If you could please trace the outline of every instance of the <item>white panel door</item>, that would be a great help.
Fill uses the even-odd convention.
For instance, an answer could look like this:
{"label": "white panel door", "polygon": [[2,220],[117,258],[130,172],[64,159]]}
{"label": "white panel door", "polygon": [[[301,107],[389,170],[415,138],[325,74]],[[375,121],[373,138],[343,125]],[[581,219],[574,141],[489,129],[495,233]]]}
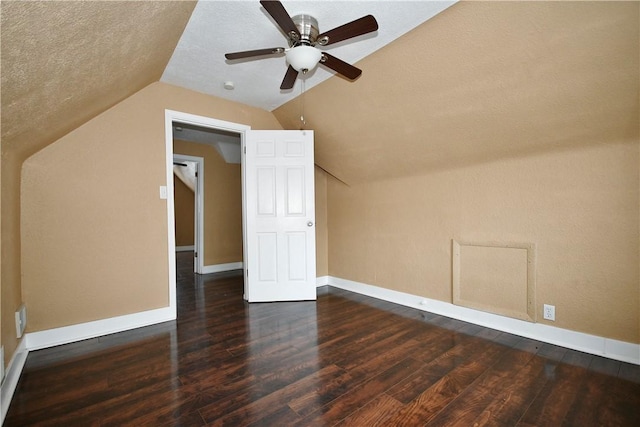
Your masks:
{"label": "white panel door", "polygon": [[316,300],[314,161],[313,131],[251,131],[245,132],[244,186],[245,190],[245,298],[250,302],[305,300]]}

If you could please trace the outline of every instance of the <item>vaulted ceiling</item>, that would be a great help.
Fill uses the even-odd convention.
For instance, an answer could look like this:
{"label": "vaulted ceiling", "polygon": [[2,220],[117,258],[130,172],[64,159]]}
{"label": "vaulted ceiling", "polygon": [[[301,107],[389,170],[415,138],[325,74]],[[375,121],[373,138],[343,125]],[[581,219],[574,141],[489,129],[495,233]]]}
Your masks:
{"label": "vaulted ceiling", "polygon": [[[353,83],[318,69],[309,79],[304,97],[299,96],[299,82],[291,92],[277,89],[286,68],[283,57],[231,63],[219,55],[224,52],[283,45],[285,39],[258,2],[201,2],[179,1],[1,2],[2,71],[2,152],[17,151],[23,159],[149,84],[159,80],[272,110],[285,129],[298,129],[304,100],[305,127],[316,131],[316,163],[348,184],[395,177],[550,150],[571,149],[579,145],[639,141],[639,50],[640,2],[462,2],[458,4],[417,2],[282,2],[291,14],[302,12],[313,14],[325,30],[373,11],[380,24],[379,32],[340,45],[330,52],[363,69],[363,75]],[[233,79],[237,89],[225,92],[221,83]]]}
{"label": "vaulted ceiling", "polygon": [[146,86],[159,80],[191,15],[195,2],[96,1],[84,2],[48,1],[2,1],[1,6],[1,27],[2,151],[18,151],[20,158],[27,157]]}
{"label": "vaulted ceiling", "polygon": [[[638,144],[640,137],[640,2],[462,2],[456,4],[422,25],[359,62],[366,72],[354,85],[334,78],[310,90],[305,96],[305,116],[308,129],[316,129],[316,162],[335,176],[349,184],[418,174],[517,156],[526,156],[551,150],[566,150],[594,144],[629,142]],[[276,117],[287,128],[299,127],[300,103],[293,101],[275,110]]]}

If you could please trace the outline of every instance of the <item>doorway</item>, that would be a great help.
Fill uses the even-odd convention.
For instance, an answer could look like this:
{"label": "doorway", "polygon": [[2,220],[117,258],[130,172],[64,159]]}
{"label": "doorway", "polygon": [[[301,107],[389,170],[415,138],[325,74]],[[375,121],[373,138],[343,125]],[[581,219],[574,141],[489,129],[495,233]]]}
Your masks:
{"label": "doorway", "polygon": [[[175,250],[176,246],[175,235],[175,215],[173,175],[173,167],[174,151],[173,147],[174,133],[174,123],[192,127],[214,130],[224,133],[235,135],[240,138],[240,146],[244,146],[244,132],[250,130],[249,126],[176,111],[165,110],[165,138],[166,158],[167,206],[168,245],[169,259],[169,305],[175,317],[177,304],[176,299],[176,263]],[[201,226],[198,231],[200,239],[196,244],[196,248],[201,247],[204,241],[202,237],[205,228]],[[204,249],[200,248],[198,263],[202,261]],[[202,273],[208,273],[203,262],[201,270]],[[200,212],[204,207],[204,201],[202,201]],[[200,173],[200,178],[203,178],[204,173]],[[242,259],[246,259],[244,251]],[[205,185],[203,180],[201,188]],[[242,193],[245,185],[242,185]],[[243,160],[241,159],[241,169]],[[242,198],[244,199],[244,192]]]}
{"label": "doorway", "polygon": [[[240,138],[241,216],[242,254],[245,291],[244,298],[250,302],[304,300],[316,298],[315,258],[315,232],[313,131],[272,130],[251,131],[249,126],[169,110],[165,110],[165,121],[167,156],[168,209],[169,245],[170,303],[176,304],[176,286],[175,237],[173,231],[175,224],[173,200],[173,141],[172,128],[174,123],[217,130]],[[252,272],[249,276],[248,263],[251,263]]]}
{"label": "doorway", "polygon": [[[192,251],[194,259],[193,271],[198,274],[202,274],[203,268],[204,241],[203,237],[204,223],[203,213],[204,201],[204,158],[200,157],[181,154],[173,154],[174,183],[181,187],[174,186],[174,197],[176,241],[176,251]],[[193,195],[190,206],[178,206],[177,200],[180,195],[184,198],[183,202],[189,202],[189,195]]]}

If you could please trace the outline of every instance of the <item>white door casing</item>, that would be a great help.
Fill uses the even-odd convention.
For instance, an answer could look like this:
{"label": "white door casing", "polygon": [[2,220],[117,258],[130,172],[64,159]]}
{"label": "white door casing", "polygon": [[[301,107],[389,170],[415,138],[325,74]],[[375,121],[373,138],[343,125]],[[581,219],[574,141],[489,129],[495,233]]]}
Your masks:
{"label": "white door casing", "polygon": [[246,131],[243,143],[244,159],[243,173],[245,194],[245,298],[250,302],[306,300],[316,300],[314,161],[313,131]]}
{"label": "white door casing", "polygon": [[204,177],[204,158],[200,157],[174,153],[174,161],[181,162],[187,161],[196,163],[196,179],[194,195],[194,212],[195,216],[194,221],[194,252],[198,255],[194,257],[194,273],[203,274],[204,262]]}
{"label": "white door casing", "polygon": [[166,164],[166,184],[168,196],[166,205],[167,209],[167,232],[168,254],[169,310],[171,314],[168,318],[162,321],[175,319],[177,315],[176,282],[175,237],[174,192],[173,183],[173,122],[175,122],[217,129],[239,134],[243,138],[244,132],[251,128],[246,125],[224,121],[203,116],[165,109],[165,142]]}

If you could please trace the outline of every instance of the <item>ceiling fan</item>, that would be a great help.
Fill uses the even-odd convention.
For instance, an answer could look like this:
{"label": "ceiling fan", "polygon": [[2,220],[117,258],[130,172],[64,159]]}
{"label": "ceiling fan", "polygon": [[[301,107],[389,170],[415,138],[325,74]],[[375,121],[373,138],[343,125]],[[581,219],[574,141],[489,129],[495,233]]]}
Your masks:
{"label": "ceiling fan", "polygon": [[310,15],[302,14],[291,17],[280,1],[261,0],[261,4],[283,31],[288,40],[289,48],[279,47],[246,51],[225,54],[225,59],[232,60],[285,53],[289,65],[281,85],[279,89],[292,89],[299,72],[305,74],[320,63],[351,80],[358,78],[363,71],[325,52],[320,51],[316,46],[325,46],[378,30],[378,23],[372,15],[368,15],[323,33],[319,33],[318,21]]}

